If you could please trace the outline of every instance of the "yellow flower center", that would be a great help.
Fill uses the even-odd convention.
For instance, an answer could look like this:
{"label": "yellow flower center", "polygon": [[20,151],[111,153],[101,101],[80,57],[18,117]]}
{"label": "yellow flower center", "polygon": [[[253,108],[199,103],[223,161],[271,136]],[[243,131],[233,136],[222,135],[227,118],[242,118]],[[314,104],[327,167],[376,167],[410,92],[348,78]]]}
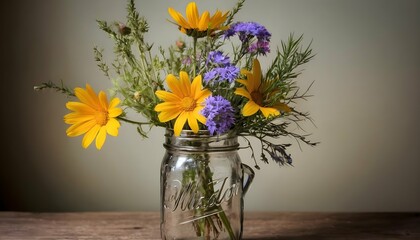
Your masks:
{"label": "yellow flower center", "polygon": [[106,111],[100,110],[98,111],[96,111],[95,115],[95,119],[98,125],[103,126],[107,124],[108,120],[108,113]]}
{"label": "yellow flower center", "polygon": [[181,106],[184,111],[193,111],[196,107],[196,102],[193,98],[189,97],[185,97],[182,99]]}
{"label": "yellow flower center", "polygon": [[260,106],[263,106],[263,98],[262,94],[258,91],[253,91],[251,94],[252,100]]}

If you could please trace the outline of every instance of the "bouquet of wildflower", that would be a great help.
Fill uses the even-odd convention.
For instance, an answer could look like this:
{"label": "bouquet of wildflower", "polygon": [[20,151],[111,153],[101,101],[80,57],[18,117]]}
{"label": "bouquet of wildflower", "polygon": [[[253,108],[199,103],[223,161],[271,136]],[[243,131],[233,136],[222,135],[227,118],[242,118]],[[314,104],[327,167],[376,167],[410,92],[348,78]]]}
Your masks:
{"label": "bouquet of wildflower", "polygon": [[[248,137],[259,139],[262,161],[268,163],[270,158],[281,165],[292,165],[292,159],[285,149],[292,144],[275,142],[279,138],[289,136],[311,146],[317,145],[304,135],[287,130],[292,123],[298,126],[301,121],[310,120],[309,114],[298,110],[296,106],[297,101],[309,97],[308,91],[301,91],[295,81],[301,72],[300,67],[314,58],[310,46],[302,46],[302,36],[296,37],[292,35],[275,49],[275,59],[263,70],[258,58],[266,56],[273,49],[270,45],[271,34],[264,26],[255,22],[234,22],[234,17],[243,6],[245,0],[239,0],[231,11],[216,11],[213,15],[207,11],[200,14],[194,1],[186,6],[186,17],[172,7],[167,10],[172,18],[171,22],[184,38],[177,39],[172,46],[155,48],[153,44],[146,42],[145,36],[149,30],[148,22],[136,11],[134,0],[129,0],[126,23],[98,21],[99,26],[115,43],[115,60],[111,63],[104,62],[102,49],[95,47],[94,52],[98,67],[113,84],[111,91],[112,99],[108,101],[107,94],[101,90],[98,95],[87,83],[85,88],[75,87],[74,91],[65,86],[47,82],[35,87],[37,89],[52,88],[80,100],[68,102],[66,106],[71,112],[64,117],[64,121],[71,125],[67,130],[67,135],[71,137],[83,135],[82,145],[85,149],[95,140],[96,148],[101,149],[108,135],[117,136],[121,122],[135,124],[141,136],[146,137],[153,126],[172,129],[175,136],[180,135],[182,130],[190,130],[195,133],[205,129],[212,135],[232,134],[243,137],[252,151],[252,158],[256,161],[254,150]],[[229,230],[228,223],[224,217],[220,215],[225,227]],[[135,118],[129,117],[129,111],[136,113]]]}
{"label": "bouquet of wildflower", "polygon": [[[137,11],[133,0],[128,3],[128,14],[126,23],[98,21],[99,26],[115,43],[115,59],[110,65],[103,60],[103,50],[95,46],[94,53],[98,66],[115,86],[110,92],[114,97],[108,102],[106,93],[102,91],[98,94],[87,84],[85,89],[76,87],[73,91],[66,86],[47,82],[35,87],[35,89],[53,88],[68,95],[77,97],[81,102],[69,102],[66,106],[71,112],[65,116],[65,122],[72,125],[67,129],[67,135],[71,137],[83,135],[82,145],[85,149],[96,139],[96,148],[101,149],[108,134],[117,137],[121,121],[137,125],[138,132],[145,137],[150,129],[155,126],[173,129],[176,136],[184,129],[195,131],[206,129],[213,135],[231,132],[246,139],[250,148],[254,151],[247,137],[254,137],[261,142],[261,160],[267,163],[269,158],[282,165],[291,164],[292,160],[286,149],[290,144],[275,143],[274,139],[290,136],[312,146],[317,144],[309,140],[306,135],[288,131],[288,126],[293,123],[298,126],[301,121],[310,120],[308,113],[300,112],[296,107],[296,100],[308,98],[308,90],[301,92],[295,81],[301,72],[300,67],[314,58],[310,46],[302,47],[302,36],[296,38],[292,35],[276,49],[274,60],[263,73],[258,57],[264,56],[271,51],[270,42],[271,34],[265,27],[255,22],[234,22],[234,17],[243,6],[245,0],[239,0],[233,10],[224,12],[216,11],[212,16],[207,10],[200,15],[195,2],[189,3],[186,8],[186,18],[179,12],[172,8],[167,9],[175,27],[189,39],[177,40],[175,44],[166,49],[160,46],[157,52],[152,43],[145,42],[145,36],[149,30],[148,23]],[[129,119],[127,114],[130,109],[143,117],[144,121]]]}

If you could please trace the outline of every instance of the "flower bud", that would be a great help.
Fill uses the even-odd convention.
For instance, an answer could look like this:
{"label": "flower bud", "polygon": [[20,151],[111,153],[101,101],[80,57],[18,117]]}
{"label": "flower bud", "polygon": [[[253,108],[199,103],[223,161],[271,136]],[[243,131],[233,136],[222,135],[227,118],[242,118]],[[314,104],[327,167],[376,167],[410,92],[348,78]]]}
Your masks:
{"label": "flower bud", "polygon": [[117,24],[118,28],[118,32],[122,35],[129,35],[131,32],[131,28],[127,27],[126,25],[122,23],[119,23]]}
{"label": "flower bud", "polygon": [[182,50],[183,48],[184,50],[185,44],[183,41],[179,40],[177,41],[176,42],[176,46],[180,49]]}
{"label": "flower bud", "polygon": [[134,99],[138,101],[141,99],[141,93],[138,91],[137,90],[134,94]]}

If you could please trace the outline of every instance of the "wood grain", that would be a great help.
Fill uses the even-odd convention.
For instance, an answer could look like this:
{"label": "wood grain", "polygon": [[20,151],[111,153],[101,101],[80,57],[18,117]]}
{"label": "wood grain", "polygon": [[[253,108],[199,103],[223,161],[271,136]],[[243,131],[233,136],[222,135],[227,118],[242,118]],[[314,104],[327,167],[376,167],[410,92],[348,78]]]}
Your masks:
{"label": "wood grain", "polygon": [[[246,212],[245,216],[244,229],[244,239],[266,240],[283,239],[299,240],[308,239],[312,240],[325,239],[356,239],[376,240],[405,239],[416,240],[420,239],[420,213],[294,213],[272,212]],[[10,240],[49,239],[78,239],[82,240],[105,239],[146,239],[155,240],[160,239],[159,226],[159,213],[155,212],[88,212],[66,213],[40,213],[18,212],[0,212],[0,239]]]}

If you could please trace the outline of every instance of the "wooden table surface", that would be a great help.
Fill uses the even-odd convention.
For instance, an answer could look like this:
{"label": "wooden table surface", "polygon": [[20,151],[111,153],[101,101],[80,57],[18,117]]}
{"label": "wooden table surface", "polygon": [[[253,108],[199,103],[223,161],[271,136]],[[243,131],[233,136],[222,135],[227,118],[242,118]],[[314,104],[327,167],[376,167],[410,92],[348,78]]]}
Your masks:
{"label": "wooden table surface", "polygon": [[[245,212],[245,218],[243,239],[267,240],[282,239],[300,240],[305,239],[313,240],[326,239],[347,239],[351,240],[364,239],[374,240],[403,239],[420,239],[420,213],[300,213],[278,212]],[[15,240],[40,239],[44,240],[63,239],[91,239],[160,239],[159,226],[159,213],[155,212],[89,212],[67,213],[40,213],[18,212],[0,212],[0,239]]]}

